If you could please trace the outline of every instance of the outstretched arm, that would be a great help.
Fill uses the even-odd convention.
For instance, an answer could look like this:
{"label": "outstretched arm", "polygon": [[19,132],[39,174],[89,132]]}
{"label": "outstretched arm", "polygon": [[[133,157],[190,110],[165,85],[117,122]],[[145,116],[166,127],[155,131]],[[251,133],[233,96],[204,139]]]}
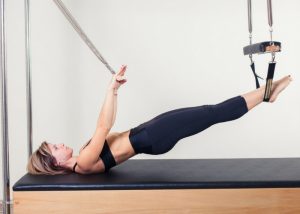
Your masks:
{"label": "outstretched arm", "polygon": [[115,121],[117,109],[117,95],[119,87],[127,81],[124,77],[124,74],[126,70],[126,66],[122,66],[119,72],[113,76],[110,84],[109,85],[106,95],[105,100],[100,113],[97,123],[97,127],[102,127],[109,130],[111,129]]}
{"label": "outstretched arm", "polygon": [[99,154],[101,153],[106,137],[113,125],[115,120],[117,108],[117,94],[119,87],[127,81],[123,76],[126,70],[126,66],[122,66],[119,72],[113,76],[106,93],[105,99],[103,104],[98,118],[95,132],[90,142],[86,147],[80,154],[77,161],[79,167],[83,170],[87,171],[97,162],[99,158]]}
{"label": "outstretched arm", "polygon": [[114,89],[110,87],[109,87],[106,92],[106,96],[99,115],[96,127],[98,128],[99,127],[109,130],[111,129],[114,123],[114,120],[116,112],[117,91],[117,89]]}

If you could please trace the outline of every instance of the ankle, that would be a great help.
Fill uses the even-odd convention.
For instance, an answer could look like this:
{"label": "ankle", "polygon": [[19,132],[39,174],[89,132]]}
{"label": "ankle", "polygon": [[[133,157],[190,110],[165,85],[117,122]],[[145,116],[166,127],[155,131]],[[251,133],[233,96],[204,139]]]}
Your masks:
{"label": "ankle", "polygon": [[265,91],[266,86],[264,85],[259,88],[260,92],[260,97],[263,102]]}

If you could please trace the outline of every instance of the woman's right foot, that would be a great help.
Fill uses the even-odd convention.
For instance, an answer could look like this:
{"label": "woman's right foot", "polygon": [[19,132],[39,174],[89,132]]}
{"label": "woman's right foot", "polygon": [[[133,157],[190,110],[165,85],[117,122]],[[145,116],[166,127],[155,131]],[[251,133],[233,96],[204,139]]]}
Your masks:
{"label": "woman's right foot", "polygon": [[273,82],[272,87],[271,96],[269,102],[271,102],[271,103],[275,101],[277,97],[281,92],[282,91],[286,88],[293,79],[292,79],[290,75],[289,75],[287,76],[286,76],[279,80]]}

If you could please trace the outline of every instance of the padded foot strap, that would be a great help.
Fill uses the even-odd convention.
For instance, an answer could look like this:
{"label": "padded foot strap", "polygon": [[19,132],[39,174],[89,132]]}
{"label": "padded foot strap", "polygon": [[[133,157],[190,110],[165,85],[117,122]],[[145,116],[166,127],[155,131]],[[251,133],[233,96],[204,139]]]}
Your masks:
{"label": "padded foot strap", "polygon": [[266,85],[264,97],[263,101],[265,102],[269,102],[271,93],[273,79],[276,63],[277,62],[270,62],[268,68],[268,72],[266,81]]}

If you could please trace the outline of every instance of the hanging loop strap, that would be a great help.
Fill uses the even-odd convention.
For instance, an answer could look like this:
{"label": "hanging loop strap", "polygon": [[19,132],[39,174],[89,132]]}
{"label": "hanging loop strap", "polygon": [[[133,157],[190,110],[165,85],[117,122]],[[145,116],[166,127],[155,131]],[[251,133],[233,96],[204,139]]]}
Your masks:
{"label": "hanging loop strap", "polygon": [[268,72],[266,81],[266,85],[264,97],[263,101],[265,102],[269,102],[271,93],[272,85],[274,74],[276,63],[277,62],[270,62],[268,68]]}
{"label": "hanging loop strap", "polygon": [[104,58],[97,49],[92,42],[87,36],[78,23],[67,8],[66,7],[61,0],[53,0],[66,18],[70,23],[72,26],[83,40],[90,49],[96,56],[106,67],[111,73],[111,74],[115,74],[116,73],[114,70]]}
{"label": "hanging loop strap", "polygon": [[260,82],[259,84],[258,78],[262,79],[263,81],[263,78],[262,78],[256,74],[255,67],[255,65],[253,61],[252,62],[250,65],[250,66],[255,78],[256,88],[259,88],[260,86]]}

